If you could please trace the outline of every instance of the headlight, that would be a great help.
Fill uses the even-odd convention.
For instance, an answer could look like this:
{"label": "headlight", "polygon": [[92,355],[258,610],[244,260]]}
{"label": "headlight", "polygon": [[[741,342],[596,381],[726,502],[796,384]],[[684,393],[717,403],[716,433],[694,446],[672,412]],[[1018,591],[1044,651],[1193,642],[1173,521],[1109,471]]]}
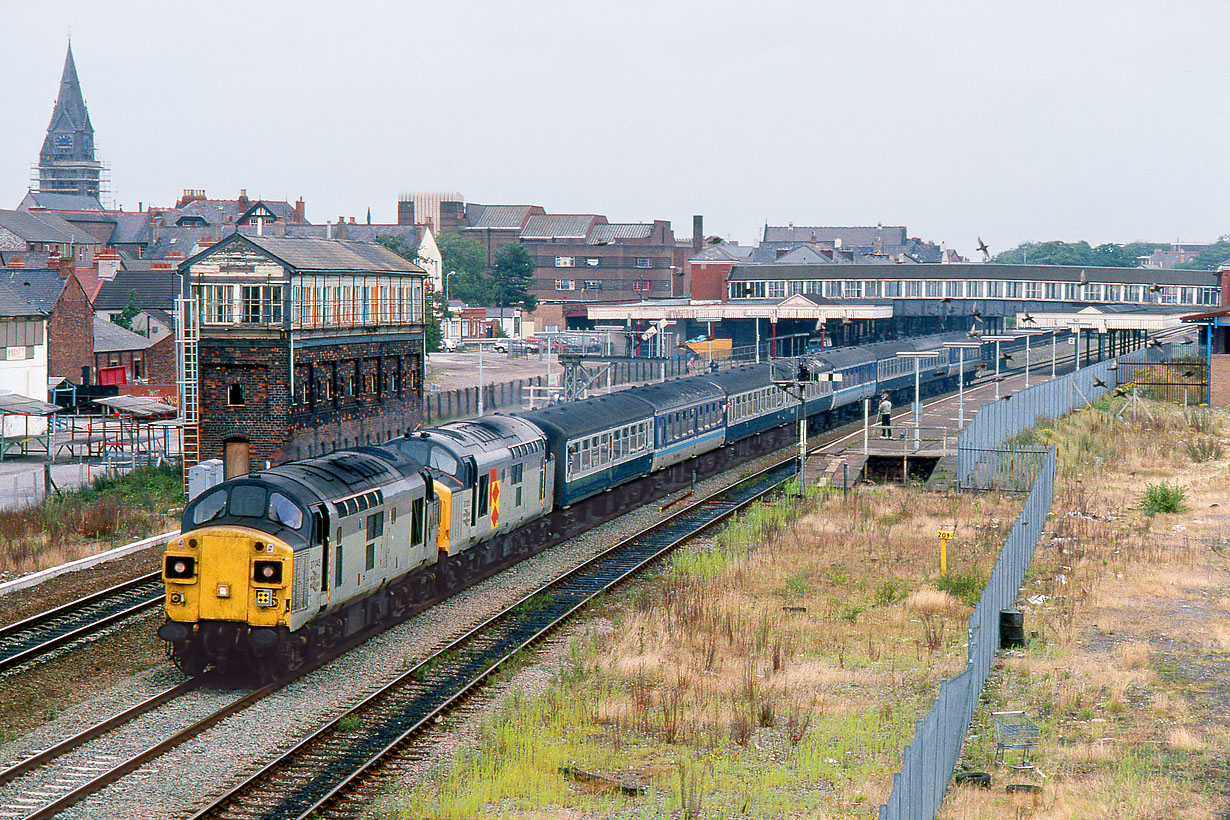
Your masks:
{"label": "headlight", "polygon": [[188,556],[166,556],[164,566],[164,574],[167,579],[189,579],[195,576],[195,570],[196,558]]}
{"label": "headlight", "polygon": [[253,564],[253,574],[252,578],[254,582],[266,584],[278,584],[282,583],[283,567],[282,561],[255,561]]}

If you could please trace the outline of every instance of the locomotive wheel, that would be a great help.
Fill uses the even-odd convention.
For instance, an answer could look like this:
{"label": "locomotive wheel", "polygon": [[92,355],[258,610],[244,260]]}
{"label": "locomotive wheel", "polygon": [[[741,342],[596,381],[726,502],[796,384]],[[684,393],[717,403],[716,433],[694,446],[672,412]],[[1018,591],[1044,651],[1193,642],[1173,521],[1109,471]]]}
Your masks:
{"label": "locomotive wheel", "polygon": [[199,676],[204,672],[206,664],[204,655],[199,648],[192,644],[187,644],[181,647],[176,647],[173,652],[172,659],[176,666],[186,675],[193,677]]}

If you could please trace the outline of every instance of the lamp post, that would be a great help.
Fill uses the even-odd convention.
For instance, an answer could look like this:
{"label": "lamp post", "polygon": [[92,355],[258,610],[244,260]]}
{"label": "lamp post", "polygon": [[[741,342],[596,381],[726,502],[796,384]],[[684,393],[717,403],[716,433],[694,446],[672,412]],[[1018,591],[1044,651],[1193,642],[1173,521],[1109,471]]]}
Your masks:
{"label": "lamp post", "polygon": [[969,341],[967,342],[944,342],[943,346],[950,349],[957,349],[959,356],[958,390],[959,398],[959,430],[963,430],[965,425],[964,418],[964,350],[977,350],[981,348],[981,342]]}
{"label": "lamp post", "polygon": [[[444,277],[444,294],[445,298],[444,315],[447,326],[451,328],[451,313],[449,305],[448,284],[449,277],[458,273],[454,270],[446,273]],[[463,335],[459,333],[458,343],[460,341],[460,336]]]}
{"label": "lamp post", "polygon": [[988,335],[983,337],[985,341],[991,341],[995,343],[995,400],[998,401],[1000,397],[1000,343],[1006,341],[1012,341],[1016,337],[1012,335]]}
{"label": "lamp post", "polygon": [[1040,329],[1031,329],[1029,330],[1021,330],[1017,331],[1019,336],[1024,336],[1026,345],[1025,374],[1025,388],[1030,387],[1030,340],[1032,336],[1040,335],[1048,332]]}
{"label": "lamp post", "polygon": [[915,393],[913,407],[914,435],[914,449],[918,450],[920,446],[921,411],[920,388],[921,360],[925,358],[936,358],[941,352],[937,349],[917,351],[902,351],[895,354],[901,358],[914,359]]}

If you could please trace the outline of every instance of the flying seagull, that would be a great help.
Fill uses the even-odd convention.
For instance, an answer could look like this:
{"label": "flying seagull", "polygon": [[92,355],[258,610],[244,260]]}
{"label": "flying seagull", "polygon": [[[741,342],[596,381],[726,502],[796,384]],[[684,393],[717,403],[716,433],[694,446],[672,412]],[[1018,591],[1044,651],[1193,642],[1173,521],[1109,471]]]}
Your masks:
{"label": "flying seagull", "polygon": [[1001,360],[1006,361],[1011,361],[1014,357],[1009,353],[1004,351],[1001,355]]}
{"label": "flying seagull", "polygon": [[1108,386],[1107,384],[1098,378],[1095,377],[1093,380],[1093,384],[1098,387],[1107,388]]}
{"label": "flying seagull", "polygon": [[977,331],[975,326],[971,326],[971,327],[967,334],[968,338],[979,338],[980,334]]}
{"label": "flying seagull", "polygon": [[1036,319],[1026,311],[1023,312],[1022,321],[1028,323],[1036,323]]}
{"label": "flying seagull", "polygon": [[1083,286],[1088,284],[1088,277],[1086,272],[1083,268],[1080,273],[1080,276],[1078,281],[1079,285]]}
{"label": "flying seagull", "polygon": [[1113,396],[1117,397],[1121,397],[1126,396],[1128,391],[1124,387],[1119,387],[1114,390]]}
{"label": "flying seagull", "polygon": [[1163,287],[1161,285],[1156,283],[1152,283],[1149,287],[1149,293],[1159,293]]}
{"label": "flying seagull", "polygon": [[1189,377],[1193,376],[1195,371],[1191,369],[1184,371],[1182,375],[1186,378],[1191,378]]}
{"label": "flying seagull", "polygon": [[984,257],[984,261],[989,261],[990,257],[988,247],[979,235],[978,240],[977,250],[981,251]]}
{"label": "flying seagull", "polygon": [[980,362],[975,369],[978,371],[982,371],[987,369],[988,365],[984,362]]}
{"label": "flying seagull", "polygon": [[951,304],[952,300],[951,297],[945,297],[941,298],[941,303],[946,304]]}
{"label": "flying seagull", "polygon": [[1162,345],[1162,343],[1156,339],[1151,339],[1147,342],[1147,346],[1150,347],[1160,348]]}
{"label": "flying seagull", "polygon": [[723,241],[722,237],[718,236],[711,236],[707,238],[707,243],[710,245],[716,245],[722,243]]}

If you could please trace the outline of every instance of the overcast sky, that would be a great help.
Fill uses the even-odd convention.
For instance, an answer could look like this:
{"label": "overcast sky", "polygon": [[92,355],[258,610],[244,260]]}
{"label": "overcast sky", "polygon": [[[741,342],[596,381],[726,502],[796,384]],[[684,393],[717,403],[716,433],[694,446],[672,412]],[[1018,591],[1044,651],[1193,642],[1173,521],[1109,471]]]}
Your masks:
{"label": "overcast sky", "polygon": [[678,236],[691,235],[691,214],[704,214],[706,231],[753,244],[765,223],[815,225],[905,224],[913,235],[948,244],[972,257],[978,234],[997,252],[1026,240],[1211,241],[1230,230],[1225,199],[1230,161],[1227,145],[1230,3],[1210,2],[920,2],[913,0],[640,2],[249,2],[163,3],[16,0],[5,3],[0,206],[15,207],[27,188],[57,92],[68,29],[101,160],[109,164],[115,205],[172,204],[184,188],[204,188],[211,197],[304,198],[313,223],[344,215],[393,222],[399,193],[415,190],[456,190],[475,203],[536,203],[556,213],[597,212],[614,221],[672,220]]}

